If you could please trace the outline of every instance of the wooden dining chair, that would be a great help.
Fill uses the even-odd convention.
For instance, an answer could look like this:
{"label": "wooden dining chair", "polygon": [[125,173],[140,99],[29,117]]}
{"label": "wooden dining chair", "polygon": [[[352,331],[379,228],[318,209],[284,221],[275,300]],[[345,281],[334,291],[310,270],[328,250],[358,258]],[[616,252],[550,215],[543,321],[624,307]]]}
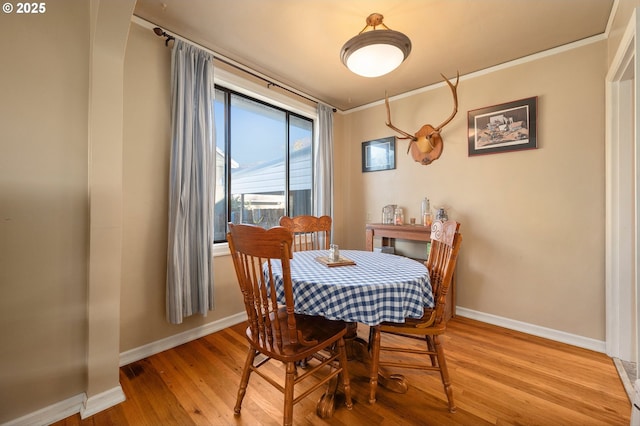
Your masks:
{"label": "wooden dining chair", "polygon": [[332,220],[330,216],[322,216],[318,217],[309,215],[302,215],[293,217],[284,216],[280,218],[279,224],[292,232],[294,237],[293,244],[293,251],[320,250],[328,250],[330,245]]}
{"label": "wooden dining chair", "polygon": [[[435,304],[435,308],[425,308],[422,318],[406,318],[404,323],[383,322],[379,325],[370,328],[370,340],[372,361],[370,375],[370,403],[375,403],[379,367],[384,366],[439,371],[447,398],[450,412],[456,411],[451,384],[447,368],[444,351],[439,337],[446,331],[445,307],[447,296],[453,275],[463,236],[458,232],[460,225],[454,221],[434,221],[431,227],[431,248],[426,263],[429,273]],[[403,345],[383,346],[381,336],[388,333],[410,339],[417,339],[427,346],[423,349],[415,346]],[[411,354],[404,361],[386,359],[381,361],[381,352],[390,352]],[[428,359],[420,358],[414,355],[429,355]],[[398,339],[403,343],[410,340]]]}
{"label": "wooden dining chair", "polygon": [[[254,225],[229,225],[228,241],[238,281],[243,297],[248,319],[246,335],[250,348],[245,363],[234,411],[235,415],[240,415],[241,407],[251,373],[255,372],[284,394],[283,425],[292,425],[294,404],[330,380],[341,379],[347,408],[352,409],[352,401],[344,339],[346,324],[342,321],[329,320],[323,317],[295,314],[290,268],[292,235],[285,227],[275,227],[268,230]],[[276,283],[273,276],[272,266],[275,261],[281,262],[285,305],[279,305],[276,299]],[[267,371],[259,369],[270,360],[276,360],[285,364],[284,386]],[[296,396],[293,391],[296,384],[321,372],[327,373],[322,380],[312,383]],[[309,360],[303,373],[299,374],[297,366],[301,360]],[[331,413],[318,413],[327,417],[332,414],[334,404],[330,404]],[[265,359],[255,359],[262,353]]]}

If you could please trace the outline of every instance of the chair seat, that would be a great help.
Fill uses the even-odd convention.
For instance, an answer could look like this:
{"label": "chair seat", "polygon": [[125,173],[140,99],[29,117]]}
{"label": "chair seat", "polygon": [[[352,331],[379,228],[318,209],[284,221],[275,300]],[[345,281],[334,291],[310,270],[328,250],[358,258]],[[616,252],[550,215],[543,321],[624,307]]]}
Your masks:
{"label": "chair seat", "polygon": [[[346,323],[343,321],[330,320],[323,317],[300,314],[295,314],[296,324],[298,331],[298,343],[291,343],[287,333],[283,331],[282,342],[282,348],[269,342],[265,342],[259,336],[253,337],[250,327],[247,327],[246,332],[247,338],[253,347],[270,357],[284,362],[295,360],[300,360],[308,357],[317,352],[319,347],[326,347],[331,345],[346,334]],[[287,315],[285,307],[281,307],[278,311],[278,319],[281,331],[287,330]],[[272,333],[276,334],[274,316],[271,313],[272,325]]]}
{"label": "chair seat", "polygon": [[381,331],[392,333],[418,334],[422,335],[427,334],[442,334],[446,329],[446,324],[444,321],[436,324],[436,310],[425,308],[423,316],[420,318],[405,318],[405,323],[384,322],[379,325]]}

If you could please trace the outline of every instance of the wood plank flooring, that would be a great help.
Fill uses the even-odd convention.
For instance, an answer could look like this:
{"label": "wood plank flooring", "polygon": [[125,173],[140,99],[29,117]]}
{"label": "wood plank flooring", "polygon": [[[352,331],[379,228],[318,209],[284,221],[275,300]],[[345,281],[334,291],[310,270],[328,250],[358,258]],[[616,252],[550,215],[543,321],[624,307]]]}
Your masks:
{"label": "wood plank flooring", "polygon": [[[452,415],[448,411],[445,397],[438,373],[401,370],[411,385],[404,396],[379,387],[376,404],[368,405],[368,381],[365,369],[355,362],[349,364],[354,404],[353,411],[346,410],[340,393],[333,418],[325,420],[316,417],[315,406],[321,391],[308,397],[294,407],[294,425],[540,425],[629,425],[631,406],[612,360],[605,355],[460,317],[450,320],[444,344],[458,411]],[[77,414],[58,422],[55,426],[116,425],[277,425],[282,423],[282,395],[256,375],[251,378],[240,417],[233,417],[233,408],[247,347],[242,324],[221,331],[120,368],[120,379],[127,401],[82,421]],[[359,335],[366,338],[368,330],[360,325]],[[274,373],[281,368],[274,363]]]}

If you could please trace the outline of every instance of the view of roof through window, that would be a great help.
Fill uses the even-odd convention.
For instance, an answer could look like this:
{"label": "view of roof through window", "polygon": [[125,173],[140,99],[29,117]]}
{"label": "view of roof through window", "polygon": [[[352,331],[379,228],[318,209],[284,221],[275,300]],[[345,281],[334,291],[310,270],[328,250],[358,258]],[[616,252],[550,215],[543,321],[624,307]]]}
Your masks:
{"label": "view of roof through window", "polygon": [[[215,107],[217,158],[216,215],[216,241],[223,241],[227,222],[256,224],[266,228],[277,225],[281,215],[312,214],[313,121],[290,112],[218,87],[216,91],[216,103]],[[231,153],[227,159],[226,152]]]}

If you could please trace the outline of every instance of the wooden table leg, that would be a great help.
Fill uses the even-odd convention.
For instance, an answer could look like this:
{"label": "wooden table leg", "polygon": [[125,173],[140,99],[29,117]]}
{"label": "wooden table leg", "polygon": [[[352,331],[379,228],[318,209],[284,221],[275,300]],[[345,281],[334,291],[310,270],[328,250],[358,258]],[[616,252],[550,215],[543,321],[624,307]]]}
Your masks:
{"label": "wooden table leg", "polygon": [[316,407],[316,412],[318,416],[323,419],[331,418],[334,412],[335,408],[335,395],[337,391],[338,385],[338,376],[334,377],[328,382],[327,389],[324,394],[320,398]]}
{"label": "wooden table leg", "polygon": [[[350,363],[357,362],[363,365],[367,374],[371,368],[371,356],[368,347],[368,343],[363,339],[357,336],[357,323],[349,323],[347,327],[348,329],[345,339],[345,343],[347,352],[347,356]],[[338,387],[338,380],[335,376],[329,382],[327,389],[318,402],[316,410],[319,417],[325,419],[331,417],[334,411],[335,394]],[[400,374],[389,374],[384,368],[380,367],[378,373],[378,384],[383,387],[393,392],[403,394],[408,391],[408,384],[404,376]]]}
{"label": "wooden table leg", "polygon": [[[378,384],[383,387],[393,392],[403,394],[408,391],[408,383],[402,374],[391,374],[383,367],[378,367]],[[362,361],[365,365],[368,371],[370,371],[372,362],[368,344],[363,339],[359,339],[362,343],[358,344],[358,346],[365,344],[364,349],[365,347],[364,353],[362,353]],[[371,340],[371,332],[370,334],[369,340]]]}

